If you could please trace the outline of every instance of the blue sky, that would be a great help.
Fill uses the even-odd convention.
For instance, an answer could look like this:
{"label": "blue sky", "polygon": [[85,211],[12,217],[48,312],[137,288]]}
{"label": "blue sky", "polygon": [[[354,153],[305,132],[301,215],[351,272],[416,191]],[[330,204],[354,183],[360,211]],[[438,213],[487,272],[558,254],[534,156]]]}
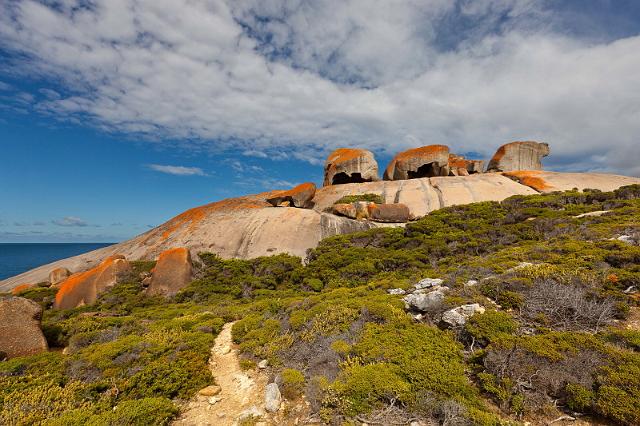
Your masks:
{"label": "blue sky", "polygon": [[374,150],[381,169],[396,151],[422,145],[444,143],[457,152],[488,159],[498,146],[512,140],[541,140],[552,146],[546,165],[552,170],[597,171],[640,176],[640,53],[640,2],[631,0],[534,1],[530,0],[425,0],[418,2],[295,0],[95,0],[22,1],[8,0],[0,3],[0,242],[61,241],[111,242],[130,238],[191,207],[232,196],[290,186],[305,181],[322,182],[322,162],[329,151],[340,146],[358,146]]}

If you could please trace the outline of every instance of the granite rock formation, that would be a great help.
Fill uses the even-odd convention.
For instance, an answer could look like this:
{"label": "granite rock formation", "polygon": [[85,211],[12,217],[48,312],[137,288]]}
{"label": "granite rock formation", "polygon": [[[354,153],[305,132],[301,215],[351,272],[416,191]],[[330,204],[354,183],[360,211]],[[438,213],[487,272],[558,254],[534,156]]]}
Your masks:
{"label": "granite rock formation", "polygon": [[372,152],[362,149],[340,148],[334,151],[327,157],[324,168],[324,181],[323,186],[327,186],[348,183],[358,183],[376,181],[378,180],[378,165]]}
{"label": "granite rock formation", "polygon": [[384,180],[391,181],[404,180],[418,178],[441,176],[449,176],[449,148],[444,145],[430,145],[412,149],[397,154],[391,161],[387,167],[384,174]]}
{"label": "granite rock formation", "polygon": [[57,286],[66,280],[72,274],[69,270],[65,268],[60,267],[52,270],[49,274],[49,281],[52,286]]}
{"label": "granite rock formation", "polygon": [[152,274],[147,294],[156,295],[173,296],[180,290],[188,285],[191,281],[193,276],[191,255],[188,249],[181,247],[167,250],[161,253]]}
{"label": "granite rock formation", "polygon": [[130,265],[123,255],[111,255],[103,260],[99,265],[84,272],[80,272],[72,275],[61,284],[55,298],[54,308],[59,309],[69,309],[94,303],[99,295],[116,284],[125,275],[130,272]]}
{"label": "granite rock formation", "polygon": [[18,297],[7,297],[0,299],[0,352],[3,352],[9,358],[24,356],[34,355],[41,352],[47,351],[48,347],[46,340],[41,329],[41,321],[42,310],[41,306],[37,303],[27,299]]}
{"label": "granite rock formation", "polygon": [[449,174],[452,176],[465,176],[476,173],[483,173],[484,169],[484,161],[480,160],[469,160],[462,156],[453,154],[449,154],[448,167],[449,165]]}
{"label": "granite rock formation", "polygon": [[16,295],[26,290],[30,289],[34,287],[34,285],[29,283],[24,283],[19,285],[18,285],[12,289],[11,293],[14,295]]}
{"label": "granite rock formation", "polygon": [[267,202],[274,206],[280,206],[284,203],[291,207],[308,208],[311,204],[316,192],[316,188],[315,184],[307,182],[299,185],[290,190],[282,192],[274,196],[267,199]]}
{"label": "granite rock formation", "polygon": [[541,143],[530,141],[519,141],[506,144],[500,147],[496,152],[490,161],[487,168],[487,172],[502,172],[528,170],[542,170],[542,158],[548,156],[550,152],[549,145],[545,143]]}

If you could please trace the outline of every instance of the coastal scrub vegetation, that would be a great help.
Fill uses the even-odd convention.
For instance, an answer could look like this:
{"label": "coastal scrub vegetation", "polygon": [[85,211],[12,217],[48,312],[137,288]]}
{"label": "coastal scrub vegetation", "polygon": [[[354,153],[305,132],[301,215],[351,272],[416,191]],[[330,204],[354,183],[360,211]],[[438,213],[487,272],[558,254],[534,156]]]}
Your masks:
{"label": "coastal scrub vegetation", "polygon": [[[417,418],[447,424],[497,425],[556,418],[564,414],[589,416],[622,425],[640,424],[640,330],[626,325],[638,320],[640,279],[640,186],[633,185],[611,192],[587,191],[513,197],[501,202],[486,202],[441,209],[403,228],[380,228],[326,239],[303,260],[286,254],[247,260],[226,260],[203,252],[196,280],[171,299],[145,296],[138,272],[151,268],[152,263],[138,263],[130,279],[102,295],[96,304],[65,311],[51,310],[52,290],[35,288],[21,294],[44,305],[43,326],[51,352],[0,362],[0,424],[78,425],[166,424],[177,415],[183,402],[214,381],[207,366],[210,348],[225,322],[235,321],[231,334],[248,369],[265,359],[285,398],[293,402],[305,395],[312,418],[330,424],[407,424]],[[401,295],[388,293],[390,289],[409,289],[424,277],[441,278],[448,291],[439,306],[420,315],[407,311]],[[459,327],[443,327],[441,320],[443,311],[474,302],[486,308]],[[600,215],[577,217],[592,211],[607,211]]]}

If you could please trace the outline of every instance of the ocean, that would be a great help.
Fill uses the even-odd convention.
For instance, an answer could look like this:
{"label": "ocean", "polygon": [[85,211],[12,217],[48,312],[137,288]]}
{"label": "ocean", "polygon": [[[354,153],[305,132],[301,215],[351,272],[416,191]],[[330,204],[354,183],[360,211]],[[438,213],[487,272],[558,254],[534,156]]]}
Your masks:
{"label": "ocean", "polygon": [[58,260],[88,252],[97,249],[111,245],[111,243],[0,243],[0,280],[16,275],[42,265]]}

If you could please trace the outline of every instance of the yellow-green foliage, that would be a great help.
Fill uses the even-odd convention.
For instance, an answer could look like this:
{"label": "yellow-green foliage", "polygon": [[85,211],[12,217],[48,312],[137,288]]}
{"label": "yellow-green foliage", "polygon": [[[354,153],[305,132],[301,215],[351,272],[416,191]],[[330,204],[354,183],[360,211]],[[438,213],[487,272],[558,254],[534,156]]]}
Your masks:
{"label": "yellow-green foliage", "polygon": [[384,200],[381,195],[369,193],[364,194],[352,195],[343,196],[333,204],[349,204],[360,201],[372,202],[378,204],[384,203]]}
{"label": "yellow-green foliage", "polygon": [[294,399],[298,397],[302,394],[304,388],[305,382],[305,378],[303,374],[299,370],[288,368],[282,370],[281,376],[284,396],[289,399]]}

